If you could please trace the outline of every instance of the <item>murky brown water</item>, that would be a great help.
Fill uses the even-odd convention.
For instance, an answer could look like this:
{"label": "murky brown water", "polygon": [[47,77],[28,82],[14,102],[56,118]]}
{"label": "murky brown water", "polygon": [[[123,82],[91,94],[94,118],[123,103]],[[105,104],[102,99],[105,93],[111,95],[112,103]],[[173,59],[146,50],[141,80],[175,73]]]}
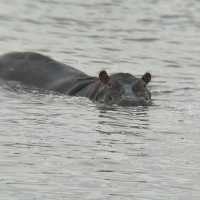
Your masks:
{"label": "murky brown water", "polygon": [[0,0],[0,52],[19,51],[37,51],[48,55],[58,60],[71,65],[93,75],[97,74],[101,69],[107,69],[110,73],[122,71],[140,75],[149,70],[153,75],[151,86],[154,106],[127,108],[118,107],[110,108],[99,106],[86,99],[48,94],[41,94],[36,91],[28,92],[22,91],[14,92],[6,85],[1,82],[0,93],[0,200],[49,200],[74,199],[100,200],[104,199],[162,200],[176,199],[185,200],[200,200],[200,102],[199,58],[200,50],[200,3],[196,0],[171,0],[167,1],[155,0],[144,1],[128,0],[91,0],[86,2],[79,0],[37,0],[33,1],[17,0]]}

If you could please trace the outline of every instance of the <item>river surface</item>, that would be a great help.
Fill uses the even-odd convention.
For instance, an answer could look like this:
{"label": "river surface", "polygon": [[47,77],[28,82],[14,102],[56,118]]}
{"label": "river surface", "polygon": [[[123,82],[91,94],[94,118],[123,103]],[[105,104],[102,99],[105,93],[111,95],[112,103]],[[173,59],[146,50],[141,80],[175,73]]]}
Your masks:
{"label": "river surface", "polygon": [[147,71],[152,73],[152,81],[149,86],[152,92],[153,105],[148,107],[109,107],[96,104],[85,98],[71,97],[53,94],[43,94],[38,91],[12,90],[10,86],[2,82],[0,88],[0,200],[130,200],[200,200],[200,56],[200,2],[196,0],[87,0],[36,0],[32,1],[20,0],[0,0],[0,54],[12,51],[36,51],[52,57],[57,60],[73,66],[93,76],[97,75],[100,70],[105,69],[110,73],[119,72],[129,72],[139,77]]}

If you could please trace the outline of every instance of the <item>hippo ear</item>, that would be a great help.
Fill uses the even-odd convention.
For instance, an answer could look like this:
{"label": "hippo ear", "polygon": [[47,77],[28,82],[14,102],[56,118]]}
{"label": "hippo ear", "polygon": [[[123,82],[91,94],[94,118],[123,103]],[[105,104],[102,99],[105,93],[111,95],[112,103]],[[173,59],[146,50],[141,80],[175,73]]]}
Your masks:
{"label": "hippo ear", "polygon": [[142,76],[142,80],[147,84],[151,81],[151,74],[148,72],[147,72]]}
{"label": "hippo ear", "polygon": [[107,84],[108,83],[110,78],[106,71],[105,72],[104,70],[99,73],[99,78],[102,83]]}

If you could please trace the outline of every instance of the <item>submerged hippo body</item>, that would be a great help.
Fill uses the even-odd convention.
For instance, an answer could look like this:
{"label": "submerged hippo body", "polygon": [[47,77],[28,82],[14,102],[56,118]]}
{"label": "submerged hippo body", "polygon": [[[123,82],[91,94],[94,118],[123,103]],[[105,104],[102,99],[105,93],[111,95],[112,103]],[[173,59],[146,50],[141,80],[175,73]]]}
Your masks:
{"label": "submerged hippo body", "polygon": [[56,61],[46,56],[37,53],[29,52],[16,52],[3,55],[0,58],[0,78],[7,80],[18,81],[25,85],[28,85],[47,90],[51,90],[64,93],[70,95],[86,97],[94,101],[101,102],[108,104],[129,105],[127,106],[142,105],[148,105],[151,100],[151,95],[149,91],[146,86],[151,79],[151,75],[148,73],[144,74],[141,78],[137,78],[130,74],[126,73],[119,73],[113,74],[109,76],[106,71],[101,71],[98,77],[92,77],[76,69],[69,66]]}

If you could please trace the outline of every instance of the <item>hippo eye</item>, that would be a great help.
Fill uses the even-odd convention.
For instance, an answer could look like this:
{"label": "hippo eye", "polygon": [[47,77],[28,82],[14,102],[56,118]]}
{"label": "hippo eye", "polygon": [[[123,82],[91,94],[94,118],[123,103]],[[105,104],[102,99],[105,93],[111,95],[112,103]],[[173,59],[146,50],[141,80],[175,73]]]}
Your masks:
{"label": "hippo eye", "polygon": [[136,89],[135,85],[133,86],[132,87],[132,91],[135,91]]}
{"label": "hippo eye", "polygon": [[145,84],[140,83],[142,82],[138,82],[132,86],[132,90],[135,91],[140,91],[144,89],[145,88]]}
{"label": "hippo eye", "polygon": [[110,83],[109,83],[106,85],[110,88],[112,88],[112,84]]}
{"label": "hippo eye", "polygon": [[108,100],[111,101],[113,100],[113,97],[112,96],[108,96]]}

